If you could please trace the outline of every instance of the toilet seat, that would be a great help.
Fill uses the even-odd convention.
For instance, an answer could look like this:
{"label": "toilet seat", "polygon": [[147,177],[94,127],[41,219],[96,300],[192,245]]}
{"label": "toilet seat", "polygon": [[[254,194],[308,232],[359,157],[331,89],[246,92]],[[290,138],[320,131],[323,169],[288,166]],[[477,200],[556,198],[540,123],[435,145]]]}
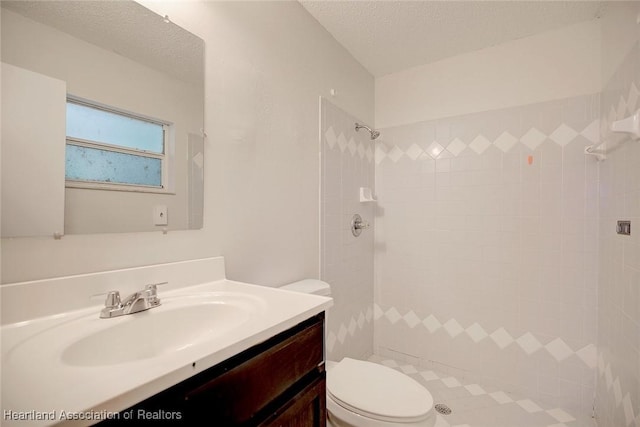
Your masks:
{"label": "toilet seat", "polygon": [[400,423],[414,423],[424,420],[428,417],[433,405],[433,398],[427,389],[408,376],[392,369],[375,363],[347,358],[335,364],[327,371],[327,392],[332,400],[347,410],[364,417],[385,422]]}

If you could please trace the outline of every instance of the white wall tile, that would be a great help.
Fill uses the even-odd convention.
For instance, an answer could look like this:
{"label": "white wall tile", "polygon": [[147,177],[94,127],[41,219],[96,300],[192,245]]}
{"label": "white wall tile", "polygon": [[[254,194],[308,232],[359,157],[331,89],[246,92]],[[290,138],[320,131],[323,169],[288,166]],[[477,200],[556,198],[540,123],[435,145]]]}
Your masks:
{"label": "white wall tile", "polygon": [[[370,187],[375,193],[374,168],[373,159],[366,157],[358,147],[370,147],[372,143],[365,133],[355,131],[353,124],[360,121],[341,110],[323,98],[321,104],[322,165],[321,200],[321,278],[331,284],[334,303],[327,316],[327,358],[338,361],[343,357],[368,357],[373,351],[373,322],[370,316],[367,321],[366,313],[373,305],[374,279],[373,250],[374,238],[372,229],[364,230],[360,237],[356,238],[351,234],[350,223],[353,214],[358,213],[374,227],[375,221],[373,204],[359,202],[359,187]],[[387,227],[389,238],[400,234],[391,223]],[[406,181],[390,182],[390,186],[404,188]],[[399,301],[385,297],[381,299],[396,305]],[[388,339],[382,330],[380,337]],[[330,142],[335,136],[335,144]]]}
{"label": "white wall tile", "polygon": [[[640,163],[640,153],[636,144],[622,143],[608,155],[606,160],[599,164],[599,237],[598,311],[597,324],[600,365],[595,389],[597,417],[600,427],[606,427],[632,424],[629,418],[629,408],[640,408],[640,360],[639,341],[640,331],[637,320],[637,297],[640,281],[640,267],[636,242],[639,235],[621,236],[615,234],[615,222],[620,219],[640,220],[635,207],[639,204],[640,196],[635,189],[638,184],[637,170]],[[601,98],[601,108],[604,122],[609,111],[618,105],[621,97],[626,97],[640,72],[640,47],[637,41],[604,89]],[[621,21],[629,20],[625,17],[615,23],[617,27]],[[622,403],[625,398],[628,403],[627,407]],[[604,132],[604,137],[612,137]],[[590,330],[595,326],[589,325]]]}
{"label": "white wall tile", "polygon": [[[385,316],[375,323],[386,331],[377,336],[376,345],[468,371],[492,381],[499,381],[534,397],[552,397],[587,412],[592,404],[583,402],[582,388],[594,374],[594,368],[586,365],[575,353],[595,340],[593,322],[587,334],[585,319],[596,318],[595,301],[588,305],[585,270],[587,225],[586,198],[588,185],[597,187],[597,170],[588,174],[582,147],[586,139],[579,134],[595,120],[587,112],[596,95],[453,118],[442,123],[435,121],[423,126],[433,128],[444,138],[456,138],[471,147],[452,158],[434,160],[436,165],[423,173],[434,196],[427,216],[419,201],[425,189],[404,178],[418,161],[406,157],[379,167],[375,182],[380,194],[380,222],[386,225],[384,238],[377,234],[377,241],[384,241],[384,250],[376,249],[376,302],[386,310],[395,307],[400,318],[414,314],[424,322],[420,327],[410,328],[404,320],[391,324]],[[522,123],[534,123],[542,136],[533,154],[526,145],[537,133],[523,128]],[[396,139],[393,144],[407,151],[415,139],[409,126],[401,133],[408,143]],[[559,143],[548,137],[559,128],[555,136]]]}

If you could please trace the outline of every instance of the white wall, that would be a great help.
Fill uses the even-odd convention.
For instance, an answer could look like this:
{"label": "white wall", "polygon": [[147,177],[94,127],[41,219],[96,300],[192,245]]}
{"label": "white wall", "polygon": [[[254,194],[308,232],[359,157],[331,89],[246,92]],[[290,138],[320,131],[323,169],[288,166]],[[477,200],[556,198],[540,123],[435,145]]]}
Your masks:
{"label": "white wall", "polygon": [[413,68],[376,79],[375,120],[376,127],[383,128],[433,119],[515,106],[594,93],[600,91],[600,24],[597,20],[583,23],[510,42],[478,51],[449,58],[433,63]]}
{"label": "white wall", "polygon": [[2,240],[2,283],[218,255],[226,257],[229,278],[269,285],[277,285],[304,277],[319,277],[319,220],[318,95],[328,96],[331,88],[338,90],[335,104],[368,122],[373,122],[373,79],[297,2],[143,2],[162,15],[168,14],[172,20],[206,41],[205,126],[208,136],[205,146],[205,216],[203,230],[162,233],[134,233],[99,235],[72,235],[55,242],[52,238]]}
{"label": "white wall", "polygon": [[640,19],[640,11],[637,1],[619,1],[617,2],[609,2],[602,20],[602,47],[601,51],[602,59],[602,81],[603,89],[611,80],[614,73],[620,69],[620,67],[629,54],[634,45],[640,38],[640,25],[637,24]]}

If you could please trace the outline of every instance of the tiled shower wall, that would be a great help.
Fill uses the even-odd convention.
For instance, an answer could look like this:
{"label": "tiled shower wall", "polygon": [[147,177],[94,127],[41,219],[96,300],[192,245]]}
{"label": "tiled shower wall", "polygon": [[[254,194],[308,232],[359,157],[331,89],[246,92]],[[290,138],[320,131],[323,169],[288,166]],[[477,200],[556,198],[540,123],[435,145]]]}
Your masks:
{"label": "tiled shower wall", "polygon": [[596,372],[596,348],[598,173],[596,159],[583,155],[583,148],[599,139],[599,95],[591,95],[382,129],[381,141],[376,144],[376,186],[378,201],[376,224],[375,336],[374,351],[427,365],[433,363],[459,377],[480,381],[587,414],[592,412]]}
{"label": "tiled shower wall", "polygon": [[[339,361],[344,357],[364,358],[370,356],[373,350],[373,233],[374,207],[371,202],[360,202],[359,194],[360,187],[374,188],[374,146],[367,131],[355,132],[355,123],[359,121],[325,99],[321,98],[320,140],[321,144],[321,279],[331,284],[334,305],[328,311],[326,345],[327,359]],[[352,216],[357,213],[372,226],[358,237],[353,237],[350,227]]]}
{"label": "tiled shower wall", "polygon": [[[640,227],[640,143],[631,141],[624,136],[603,132],[603,137],[607,141],[607,157],[600,165],[600,243],[599,252],[600,266],[598,312],[598,357],[597,361],[598,377],[596,411],[599,427],[640,426]],[[607,129],[612,121],[628,117],[640,107],[640,45],[636,43],[622,64],[603,90],[601,98],[602,129]],[[616,220],[632,220],[631,236],[616,235]]]}

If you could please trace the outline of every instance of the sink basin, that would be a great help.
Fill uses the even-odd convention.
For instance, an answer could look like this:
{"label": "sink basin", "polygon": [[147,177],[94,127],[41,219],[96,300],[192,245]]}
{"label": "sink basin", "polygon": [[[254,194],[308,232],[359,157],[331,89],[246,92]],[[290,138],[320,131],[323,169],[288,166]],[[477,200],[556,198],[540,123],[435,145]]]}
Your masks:
{"label": "sink basin", "polygon": [[59,356],[62,363],[69,366],[84,367],[99,367],[139,361],[177,352],[228,334],[251,319],[252,314],[260,312],[264,302],[259,298],[244,294],[220,292],[206,294],[161,298],[162,306],[133,314],[107,319],[98,319],[98,312],[75,319],[40,333],[15,348],[14,357],[25,351],[37,351],[34,344],[49,336],[63,336],[67,335],[65,330],[74,331],[73,337],[61,346]]}
{"label": "sink basin", "polygon": [[131,315],[128,320],[80,339],[65,349],[61,357],[63,362],[70,365],[84,366],[108,365],[155,357],[166,352],[177,351],[223,334],[248,320],[249,312],[239,305],[216,301],[209,301],[191,305],[180,306],[162,311],[149,310]]}

